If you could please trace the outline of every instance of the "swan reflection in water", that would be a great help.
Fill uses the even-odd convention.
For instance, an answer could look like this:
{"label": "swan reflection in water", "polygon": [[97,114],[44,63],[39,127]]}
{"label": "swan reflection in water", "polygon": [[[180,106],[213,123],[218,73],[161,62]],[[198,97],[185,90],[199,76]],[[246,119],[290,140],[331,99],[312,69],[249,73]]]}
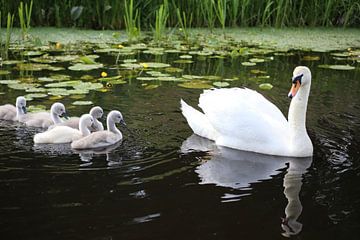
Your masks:
{"label": "swan reflection in water", "polygon": [[284,231],[282,235],[288,237],[301,233],[302,228],[302,224],[297,221],[302,211],[302,205],[299,196],[302,184],[302,177],[312,163],[312,157],[304,158],[280,157],[236,150],[217,146],[211,141],[196,135],[193,135],[184,141],[181,147],[181,153],[188,153],[194,151],[205,151],[210,153],[211,159],[202,163],[197,167],[196,171],[201,180],[200,184],[214,184],[218,186],[228,187],[236,189],[249,187],[251,183],[258,182],[262,180],[269,179],[274,175],[280,173],[279,171],[288,165],[287,173],[285,174],[283,183],[284,189],[284,194],[288,201],[285,211],[285,218],[282,219],[281,226]]}

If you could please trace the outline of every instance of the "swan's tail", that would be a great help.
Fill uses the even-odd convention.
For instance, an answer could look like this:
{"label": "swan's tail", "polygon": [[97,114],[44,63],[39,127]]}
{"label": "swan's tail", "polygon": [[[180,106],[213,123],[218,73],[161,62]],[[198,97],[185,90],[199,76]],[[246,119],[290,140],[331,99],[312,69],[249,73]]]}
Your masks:
{"label": "swan's tail", "polygon": [[211,124],[205,115],[199,111],[190,106],[185,102],[181,99],[181,107],[182,113],[186,119],[190,127],[193,131],[196,134],[202,137],[209,138],[207,139],[215,140],[217,135],[216,131]]}
{"label": "swan's tail", "polygon": [[50,139],[49,138],[46,134],[41,133],[37,133],[37,135],[36,133],[33,139],[35,144],[38,144],[49,143]]}

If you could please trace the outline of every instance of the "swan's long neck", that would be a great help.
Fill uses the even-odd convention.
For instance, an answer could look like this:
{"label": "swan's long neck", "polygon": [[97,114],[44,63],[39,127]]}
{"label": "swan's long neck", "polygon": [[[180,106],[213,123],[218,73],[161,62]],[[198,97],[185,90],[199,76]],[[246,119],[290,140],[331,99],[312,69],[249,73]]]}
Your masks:
{"label": "swan's long neck", "polygon": [[16,119],[18,119],[19,120],[22,116],[26,115],[25,114],[21,106],[16,106]]}
{"label": "swan's long neck", "polygon": [[83,136],[83,137],[87,136],[91,134],[91,132],[88,128],[83,121],[80,120],[79,125],[79,129],[81,133]]}
{"label": "swan's long neck", "polygon": [[58,114],[57,114],[53,111],[51,111],[51,118],[54,123],[55,124],[62,123],[63,122],[61,118],[60,118]]}
{"label": "swan's long neck", "polygon": [[108,128],[107,130],[114,133],[118,135],[121,135],[121,133],[117,128],[114,121],[110,118],[107,119],[107,124]]}
{"label": "swan's long neck", "polygon": [[307,106],[310,90],[310,83],[307,84],[302,86],[301,86],[295,97],[291,100],[289,111],[288,119],[290,128],[290,135],[291,140],[295,140],[295,138],[302,138],[303,136],[307,136],[306,127],[305,125],[306,121],[306,114]]}

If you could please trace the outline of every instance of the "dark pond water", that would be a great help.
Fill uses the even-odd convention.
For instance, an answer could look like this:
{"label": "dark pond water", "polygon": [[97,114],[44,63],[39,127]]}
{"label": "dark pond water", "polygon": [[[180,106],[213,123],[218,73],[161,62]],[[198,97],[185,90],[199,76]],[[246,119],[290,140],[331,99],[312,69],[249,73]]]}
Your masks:
{"label": "dark pond water", "polygon": [[[253,67],[246,67],[240,64],[250,57],[228,58],[193,57],[194,63],[188,64],[173,63],[179,57],[179,53],[170,53],[159,56],[138,53],[134,56],[119,58],[133,58],[146,62],[164,62],[183,69],[183,73],[170,73],[174,76],[191,75],[217,75],[223,79],[238,77],[237,81],[229,81],[230,87],[245,86],[258,90],[276,104],[286,115],[289,103],[287,97],[293,68],[298,65],[309,65],[313,75],[313,81],[307,116],[307,127],[314,146],[314,158],[302,159],[280,158],[214,147],[211,142],[193,136],[178,107],[181,97],[194,107],[202,90],[179,87],[179,82],[154,81],[150,82],[136,80],[136,76],[147,76],[146,69],[131,72],[120,69],[115,65],[116,55],[101,53],[97,62],[104,63],[105,68],[82,72],[63,70],[56,73],[71,75],[71,79],[78,79],[86,73],[98,78],[103,70],[111,76],[122,74],[127,84],[109,84],[101,91],[93,90],[81,96],[65,96],[59,100],[67,106],[70,115],[79,115],[87,111],[90,106],[75,106],[70,104],[76,100],[89,100],[108,111],[114,109],[121,110],[131,131],[121,128],[125,138],[122,144],[101,153],[86,152],[74,153],[68,145],[54,146],[34,146],[32,138],[37,129],[28,129],[21,125],[2,121],[0,127],[0,234],[3,239],[230,239],[281,239],[294,235],[299,239],[359,239],[360,233],[360,82],[359,63],[335,60],[329,53],[294,52],[291,56],[271,53],[255,55],[268,60]],[[14,65],[4,65],[2,69],[11,70],[9,75],[0,75],[2,80],[19,79],[24,82],[51,75],[50,71],[21,71],[14,69]],[[14,101],[16,96],[25,94],[24,90],[15,90],[2,83],[0,93],[1,104]],[[346,71],[318,68],[318,64],[331,64],[336,63],[357,66],[355,70]],[[33,99],[28,105],[42,104],[48,108],[55,100],[53,96]],[[275,87],[267,91],[259,89],[258,83],[269,82]],[[320,56],[319,61],[303,61],[303,56]],[[267,73],[256,73],[251,69],[258,69]],[[255,78],[257,74],[271,78]],[[69,63],[53,65],[68,67]],[[62,53],[54,52],[49,55],[58,55]],[[21,58],[15,53],[12,58]]]}

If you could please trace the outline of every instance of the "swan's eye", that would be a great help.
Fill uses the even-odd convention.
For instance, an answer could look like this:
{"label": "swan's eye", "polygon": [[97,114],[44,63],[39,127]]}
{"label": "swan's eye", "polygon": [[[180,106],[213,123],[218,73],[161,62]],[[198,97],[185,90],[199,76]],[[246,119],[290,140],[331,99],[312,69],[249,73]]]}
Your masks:
{"label": "swan's eye", "polygon": [[303,82],[301,82],[303,75],[302,73],[301,75],[299,75],[295,77],[292,78],[292,83],[294,83],[294,85],[297,81],[301,84]]}

